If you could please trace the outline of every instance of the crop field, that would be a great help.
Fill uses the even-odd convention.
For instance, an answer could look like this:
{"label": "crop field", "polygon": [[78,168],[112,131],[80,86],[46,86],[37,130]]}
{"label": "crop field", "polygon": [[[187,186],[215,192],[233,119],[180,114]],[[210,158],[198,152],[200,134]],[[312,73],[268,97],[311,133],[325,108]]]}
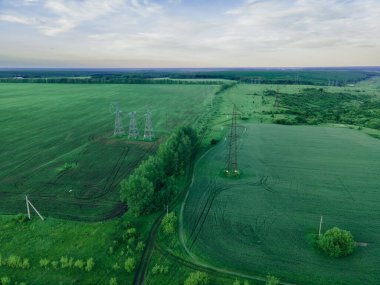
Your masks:
{"label": "crop field", "polygon": [[[93,221],[106,219],[117,216],[125,211],[127,205],[121,204],[118,186],[120,181],[128,175],[141,160],[155,151],[159,143],[174,129],[182,125],[193,124],[209,107],[214,94],[218,89],[218,85],[145,85],[59,84],[0,84],[0,192],[0,214],[13,214],[25,211],[25,194],[44,215],[63,218]],[[153,142],[130,141],[125,138],[113,138],[114,116],[110,109],[110,102],[119,102],[123,115],[124,128],[128,133],[129,112],[136,111],[141,136],[144,128],[144,113],[148,109],[152,112],[153,126],[157,140]]]}
{"label": "crop field", "polygon": [[[380,168],[380,141],[356,130],[315,126],[287,126],[247,123],[241,127],[238,142],[238,159],[241,176],[235,179],[222,177],[221,173],[226,163],[227,145],[223,140],[209,151],[196,165],[194,180],[184,207],[183,220],[186,247],[204,262],[241,273],[264,276],[269,273],[278,276],[282,280],[299,284],[353,284],[379,284],[380,280],[380,221],[380,183],[378,179],[378,172]],[[357,247],[353,255],[337,260],[326,257],[314,248],[313,241],[317,234],[321,214],[324,218],[323,230],[336,226],[351,231],[356,241],[368,244],[363,247]]]}

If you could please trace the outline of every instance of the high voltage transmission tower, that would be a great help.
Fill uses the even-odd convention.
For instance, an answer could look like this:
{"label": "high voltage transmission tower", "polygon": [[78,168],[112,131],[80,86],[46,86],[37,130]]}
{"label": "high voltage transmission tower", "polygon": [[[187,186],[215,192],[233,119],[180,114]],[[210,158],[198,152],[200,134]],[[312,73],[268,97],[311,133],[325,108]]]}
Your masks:
{"label": "high voltage transmission tower", "polygon": [[280,107],[279,106],[280,94],[279,90],[279,86],[277,86],[275,101],[274,106],[276,108]]}
{"label": "high voltage transmission tower", "polygon": [[153,128],[152,119],[152,115],[150,111],[147,111],[145,114],[145,122],[144,135],[144,139],[152,140],[154,137]]}
{"label": "high voltage transmission tower", "polygon": [[239,174],[238,168],[237,153],[237,116],[236,105],[234,105],[233,110],[231,121],[230,134],[229,133],[228,144],[228,154],[226,163],[226,167],[225,174],[228,176],[238,176]]}
{"label": "high voltage transmission tower", "polygon": [[130,112],[129,114],[130,118],[129,129],[129,133],[128,138],[131,138],[136,139],[139,135],[136,119],[136,112]]}
{"label": "high voltage transmission tower", "polygon": [[115,114],[115,121],[114,136],[118,136],[125,135],[125,132],[122,123],[122,112],[119,107],[118,103],[112,103],[111,106],[112,109],[114,109],[113,113]]}

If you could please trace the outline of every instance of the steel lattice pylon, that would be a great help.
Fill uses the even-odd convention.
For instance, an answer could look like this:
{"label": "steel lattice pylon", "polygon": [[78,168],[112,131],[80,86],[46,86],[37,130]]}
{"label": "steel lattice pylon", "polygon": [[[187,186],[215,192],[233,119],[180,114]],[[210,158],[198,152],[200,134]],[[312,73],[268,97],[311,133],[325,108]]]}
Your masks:
{"label": "steel lattice pylon", "polygon": [[226,167],[226,172],[229,174],[233,175],[238,173],[237,149],[237,115],[236,106],[234,105],[233,109],[232,118],[229,137],[228,144],[229,150],[228,148],[228,153]]}
{"label": "steel lattice pylon", "polygon": [[129,114],[130,118],[129,129],[129,133],[128,138],[131,138],[136,139],[139,135],[136,119],[136,112],[130,112]]}
{"label": "steel lattice pylon", "polygon": [[144,135],[144,139],[151,140],[154,138],[153,128],[152,119],[152,115],[150,111],[147,111],[145,114],[145,122]]}
{"label": "steel lattice pylon", "polygon": [[118,104],[111,104],[111,108],[112,107],[116,110],[114,111],[115,115],[115,123],[114,132],[114,136],[118,136],[125,135],[125,132],[122,123],[122,116],[121,114],[122,112],[119,107]]}

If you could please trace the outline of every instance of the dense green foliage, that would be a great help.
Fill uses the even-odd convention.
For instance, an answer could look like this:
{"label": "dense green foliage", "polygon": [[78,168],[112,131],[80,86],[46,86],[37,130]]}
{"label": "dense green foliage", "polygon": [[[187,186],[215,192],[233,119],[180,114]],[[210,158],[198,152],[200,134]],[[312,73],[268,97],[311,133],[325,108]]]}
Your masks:
{"label": "dense green foliage", "polygon": [[[380,218],[377,205],[380,198],[378,175],[380,167],[380,141],[358,131],[349,129],[311,126],[285,126],[265,124],[244,124],[240,122],[238,164],[243,173],[238,180],[227,179],[220,175],[220,170],[224,167],[228,149],[226,143],[220,143],[213,147],[196,165],[194,180],[184,207],[183,220],[184,240],[187,247],[193,254],[215,266],[249,274],[265,275],[269,272],[282,280],[297,284],[330,285],[341,282],[348,285],[365,284],[377,284],[380,280],[380,269],[376,264],[380,263],[380,241],[376,231],[380,224]],[[327,258],[313,248],[313,239],[309,242],[308,236],[317,233],[321,213],[324,213],[326,228],[338,224],[351,230],[358,240],[371,243],[370,247],[361,247],[353,257],[338,260]],[[355,270],[343,270],[343,268],[355,268]]]}
{"label": "dense green foliage", "polygon": [[[275,122],[282,124],[307,124],[336,123],[355,125],[376,129],[380,129],[380,101],[378,98],[363,94],[354,94],[346,92],[329,92],[322,88],[305,88],[298,93],[283,93],[279,94],[279,98],[280,106],[286,109],[281,113],[289,114],[295,116],[293,119],[279,119]],[[267,95],[276,96],[268,93]]]}
{"label": "dense green foliage", "polygon": [[337,257],[346,256],[352,254],[354,249],[355,243],[354,239],[351,233],[348,231],[340,229],[337,227],[333,227],[322,234],[318,241],[318,247],[327,255],[331,257]]}
{"label": "dense green foliage", "polygon": [[170,136],[166,142],[160,146],[156,155],[150,157],[141,163],[139,167],[125,180],[121,184],[121,194],[122,200],[128,204],[129,210],[138,216],[145,215],[162,208],[163,205],[168,205],[177,192],[175,185],[175,181],[176,177],[183,175],[187,167],[191,164],[191,160],[194,153],[197,142],[197,136],[193,129],[189,127],[182,127]]}
{"label": "dense green foliage", "polygon": [[184,285],[208,285],[209,283],[209,278],[207,274],[208,273],[197,271],[196,272],[190,273],[190,274],[186,280],[185,279]]}

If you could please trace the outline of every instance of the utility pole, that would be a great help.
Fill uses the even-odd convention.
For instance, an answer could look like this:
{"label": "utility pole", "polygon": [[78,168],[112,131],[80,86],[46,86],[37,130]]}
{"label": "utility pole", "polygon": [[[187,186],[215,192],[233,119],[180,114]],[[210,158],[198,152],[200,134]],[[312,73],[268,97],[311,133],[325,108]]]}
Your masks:
{"label": "utility pole", "polygon": [[321,233],[323,220],[323,216],[321,215],[320,221],[319,232],[318,236],[320,239]]}
{"label": "utility pole", "polygon": [[111,106],[114,109],[115,119],[114,136],[120,136],[125,135],[125,133],[122,122],[122,116],[121,114],[122,112],[119,107],[118,103],[111,104]]}
{"label": "utility pole", "polygon": [[229,137],[228,152],[226,167],[226,173],[228,176],[233,175],[237,175],[238,173],[237,151],[237,116],[236,105],[234,105],[233,110],[231,124]]}
{"label": "utility pole", "polygon": [[29,219],[31,219],[31,217],[29,205],[30,205],[40,218],[43,222],[44,220],[44,218],[43,217],[34,206],[29,200],[27,196],[26,197],[26,201],[28,216]]}
{"label": "utility pole", "polygon": [[151,117],[152,115],[150,111],[147,111],[145,114],[145,122],[144,135],[144,139],[151,140],[154,138],[153,129],[152,119]]}
{"label": "utility pole", "polygon": [[130,118],[129,129],[129,133],[128,138],[131,138],[136,139],[139,135],[139,134],[136,121],[136,112],[130,112],[129,114]]}

